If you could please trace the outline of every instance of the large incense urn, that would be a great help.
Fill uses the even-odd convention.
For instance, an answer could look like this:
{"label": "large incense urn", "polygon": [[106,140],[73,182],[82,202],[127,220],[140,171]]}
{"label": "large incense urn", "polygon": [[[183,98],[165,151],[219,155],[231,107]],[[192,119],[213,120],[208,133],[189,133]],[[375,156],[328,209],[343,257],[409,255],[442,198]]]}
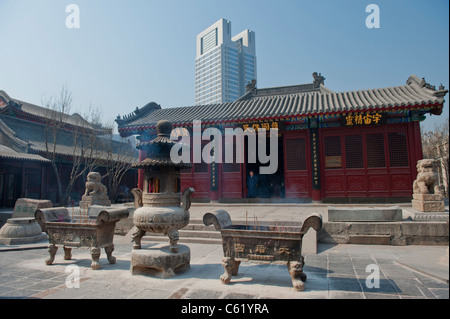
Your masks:
{"label": "large incense urn", "polygon": [[[180,190],[180,169],[192,167],[190,163],[174,163],[170,157],[170,151],[175,142],[169,138],[173,127],[169,121],[159,121],[156,127],[158,135],[155,139],[149,142],[141,142],[138,147],[147,153],[146,159],[133,166],[144,170],[144,177],[143,190],[137,189],[132,190],[135,200],[136,211],[133,216],[134,225],[136,229],[133,235],[133,248],[131,266],[131,271],[134,275],[139,268],[151,268],[159,270],[164,274],[160,277],[166,278],[173,275],[176,267],[189,264],[190,252],[188,247],[178,245],[179,235],[178,230],[186,226],[189,222],[190,217],[189,210],[191,203],[191,196],[194,191],[194,188],[187,188],[181,195]],[[148,232],[166,234],[169,238],[170,247],[163,247],[157,250],[153,249],[141,250],[141,239]]]}
{"label": "large incense urn", "polygon": [[223,284],[229,284],[233,275],[237,275],[241,261],[250,261],[258,263],[263,263],[286,264],[290,275],[293,286],[296,291],[303,291],[305,288],[306,275],[303,271],[304,263],[304,258],[301,254],[302,248],[303,237],[311,227],[318,232],[322,227],[322,216],[316,213],[312,214],[306,218],[300,227],[288,227],[249,225],[236,225],[232,223],[230,216],[225,210],[215,210],[215,211],[204,214],[203,221],[206,226],[212,225],[221,232],[224,256],[222,262],[225,272],[220,278]]}
{"label": "large incense urn", "polygon": [[189,209],[190,205],[190,197],[193,192],[193,188],[187,188],[183,193],[180,199],[180,194],[172,193],[163,193],[159,194],[141,193],[135,190],[132,194],[138,194],[135,196],[142,196],[143,206],[136,209],[133,216],[133,222],[137,229],[133,234],[133,238],[134,244],[133,249],[141,249],[141,238],[148,232],[168,234],[171,252],[178,252],[177,243],[179,239],[179,235],[178,230],[183,228],[188,225],[190,217]]}

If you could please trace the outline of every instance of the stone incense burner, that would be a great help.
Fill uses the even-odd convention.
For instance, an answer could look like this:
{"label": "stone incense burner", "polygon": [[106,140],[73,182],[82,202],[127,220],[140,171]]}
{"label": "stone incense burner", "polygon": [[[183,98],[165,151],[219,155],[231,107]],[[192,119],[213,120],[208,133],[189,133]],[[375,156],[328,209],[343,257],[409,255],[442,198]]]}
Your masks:
{"label": "stone incense burner", "polygon": [[[191,203],[191,196],[194,191],[194,188],[187,188],[180,196],[180,169],[190,167],[190,163],[173,163],[170,158],[170,149],[176,142],[169,139],[173,127],[169,121],[160,121],[157,125],[158,136],[153,141],[140,143],[139,148],[147,152],[147,158],[133,166],[144,170],[144,183],[143,190],[137,189],[132,190],[135,200],[136,211],[133,216],[133,220],[136,230],[133,234],[134,241],[131,265],[132,274],[138,268],[153,268],[163,272],[163,278],[173,275],[175,268],[179,267],[176,260],[182,260],[184,264],[189,263],[190,253],[188,247],[176,245],[179,239],[178,230],[186,226],[189,222],[190,217],[189,210]],[[148,232],[168,234],[170,246],[165,252],[165,247],[160,250],[141,250],[141,239]]]}
{"label": "stone incense burner", "polygon": [[170,252],[178,252],[177,243],[179,237],[178,230],[186,226],[189,222],[190,215],[189,210],[191,202],[190,198],[195,189],[187,188],[183,193],[181,197],[178,191],[180,180],[180,169],[190,167],[190,164],[184,163],[173,163],[170,158],[170,149],[177,142],[170,140],[170,134],[172,130],[172,126],[170,122],[166,121],[159,121],[156,128],[158,133],[158,137],[148,143],[142,143],[138,146],[147,152],[148,157],[143,161],[134,165],[137,168],[144,169],[144,188],[142,192],[138,189],[134,189],[132,192],[135,197],[135,206],[137,206],[133,216],[133,222],[137,229],[133,235],[134,249],[141,249],[141,239],[147,232],[162,233],[167,234],[170,240]]}

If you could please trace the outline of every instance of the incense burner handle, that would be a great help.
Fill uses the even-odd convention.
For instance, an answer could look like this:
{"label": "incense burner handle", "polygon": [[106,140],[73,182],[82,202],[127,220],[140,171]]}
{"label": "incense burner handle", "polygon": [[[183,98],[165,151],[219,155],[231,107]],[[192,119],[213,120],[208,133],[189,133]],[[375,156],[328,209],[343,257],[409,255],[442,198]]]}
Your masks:
{"label": "incense burner handle", "polygon": [[107,222],[117,222],[128,217],[129,215],[128,209],[124,208],[119,208],[117,209],[110,209],[101,211],[98,216],[96,221],[97,225],[100,225]]}
{"label": "incense burner handle", "polygon": [[191,196],[195,191],[195,189],[193,188],[186,188],[182,195],[181,207],[182,207],[184,211],[190,210],[189,209],[191,205]]}
{"label": "incense burner handle", "polygon": [[45,208],[37,209],[34,214],[36,220],[41,227],[43,232],[47,232],[46,223],[53,222],[70,222],[71,220],[68,209],[64,207],[56,207],[52,208]]}
{"label": "incense burner handle", "polygon": [[316,231],[319,231],[322,227],[322,218],[321,214],[317,213],[313,213],[307,217],[303,223],[300,231],[302,234],[306,234],[306,232],[310,229],[308,228],[312,228]]}
{"label": "incense burner handle", "polygon": [[134,205],[136,209],[142,207],[143,207],[143,194],[141,189],[137,188],[133,188],[131,191],[131,192],[134,197]]}
{"label": "incense burner handle", "polygon": [[207,226],[214,225],[215,229],[219,231],[223,229],[232,225],[232,222],[230,216],[227,211],[223,210],[215,210],[215,211],[207,213],[203,216],[203,223]]}
{"label": "incense burner handle", "polygon": [[36,221],[40,226],[43,232],[47,233],[48,234],[46,226],[46,222],[44,214],[40,209],[37,209],[35,212],[35,219]]}

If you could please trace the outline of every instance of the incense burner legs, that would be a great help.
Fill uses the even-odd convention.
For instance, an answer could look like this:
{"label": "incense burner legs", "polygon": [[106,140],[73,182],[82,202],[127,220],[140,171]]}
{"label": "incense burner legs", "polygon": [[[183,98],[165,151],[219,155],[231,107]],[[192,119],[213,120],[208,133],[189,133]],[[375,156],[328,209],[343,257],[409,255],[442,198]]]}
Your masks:
{"label": "incense burner legs", "polygon": [[292,282],[293,286],[296,291],[302,291],[306,288],[304,283],[306,280],[307,276],[303,271],[304,262],[304,258],[302,255],[300,262],[288,262],[287,265],[288,270],[291,277]]}
{"label": "incense burner legs", "polygon": [[[179,239],[179,233],[177,229],[176,228],[172,228],[167,231],[167,234],[169,238],[170,247],[170,251],[176,254],[179,250],[177,243]],[[137,229],[133,234],[133,243],[134,241],[133,249],[141,249],[141,241],[143,236],[145,236],[146,232],[146,231],[139,229]]]}
{"label": "incense burner legs", "polygon": [[114,251],[114,244],[111,244],[111,245],[104,248],[107,255],[107,258],[110,264],[115,264],[116,262],[116,257],[112,256],[112,252]]}
{"label": "incense burner legs", "polygon": [[[91,267],[93,270],[97,270],[101,268],[100,265],[99,260],[101,253],[101,247],[90,247],[91,260],[92,259]],[[54,261],[58,248],[55,244],[50,244],[47,249],[49,253],[50,257],[45,260],[46,265],[52,265]],[[104,247],[107,257],[110,264],[116,264],[116,257],[112,256],[112,252],[114,251],[114,244]],[[64,252],[64,260],[72,260],[72,249],[74,248],[63,246]]]}
{"label": "incense burner legs", "polygon": [[178,253],[179,249],[177,245],[177,243],[179,239],[179,233],[177,229],[175,228],[173,228],[168,231],[169,242],[170,244],[170,252],[174,253]]}
{"label": "incense burner legs", "polygon": [[97,270],[100,269],[100,265],[99,260],[101,252],[101,251],[100,247],[91,247],[91,249],[90,251],[92,260],[91,267],[93,270]]}
{"label": "incense burner legs", "polygon": [[233,258],[229,257],[224,257],[222,260],[222,264],[225,270],[225,272],[220,278],[223,284],[229,284],[233,275],[237,275],[238,273],[239,266],[241,262],[237,261]]}
{"label": "incense burner legs", "polygon": [[54,262],[55,256],[57,252],[58,248],[56,245],[52,244],[51,243],[48,247],[47,251],[48,251],[50,256],[49,258],[45,260],[46,265],[50,265]]}
{"label": "incense burner legs", "polygon": [[141,249],[141,240],[144,235],[145,237],[146,231],[140,229],[136,229],[136,230],[133,234],[133,239],[132,239],[134,243],[133,248],[134,249]]}
{"label": "incense burner legs", "polygon": [[63,247],[64,251],[64,260],[71,260],[72,256],[72,248],[70,248],[65,246]]}

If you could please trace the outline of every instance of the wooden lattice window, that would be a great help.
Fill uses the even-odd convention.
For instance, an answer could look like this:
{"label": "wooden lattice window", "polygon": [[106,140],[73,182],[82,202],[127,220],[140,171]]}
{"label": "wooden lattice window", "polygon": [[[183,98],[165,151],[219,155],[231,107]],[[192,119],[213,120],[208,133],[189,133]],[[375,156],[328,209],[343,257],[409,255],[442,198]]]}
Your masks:
{"label": "wooden lattice window", "polygon": [[409,165],[406,132],[393,132],[388,134],[389,154],[389,162],[391,167],[408,167]]}
{"label": "wooden lattice window", "polygon": [[300,170],[306,170],[306,145],[305,138],[296,138],[292,139],[286,139],[286,159],[287,165],[286,169],[289,171]]}
{"label": "wooden lattice window", "polygon": [[240,172],[240,163],[224,163],[223,166],[223,172]]}
{"label": "wooden lattice window", "polygon": [[324,138],[324,150],[325,168],[329,169],[333,169],[342,168],[342,157],[341,140],[341,136],[329,136]]}
{"label": "wooden lattice window", "polygon": [[203,163],[195,163],[194,166],[194,172],[197,173],[206,173],[208,172],[208,168],[206,162],[205,164],[202,159],[202,162]]}
{"label": "wooden lattice window", "polygon": [[192,172],[192,168],[185,168],[180,170],[181,174],[191,174]]}
{"label": "wooden lattice window", "polygon": [[346,135],[345,138],[345,142],[346,164],[346,168],[350,169],[353,168],[364,168],[363,148],[362,139],[362,135]]}
{"label": "wooden lattice window", "polygon": [[[208,164],[204,162],[203,155],[203,148],[204,148],[206,144],[202,144],[201,147],[201,162],[199,163],[194,163],[194,173],[207,173],[208,171]],[[195,150],[195,145],[194,148]]]}
{"label": "wooden lattice window", "polygon": [[382,133],[376,134],[370,134],[366,135],[366,146],[367,158],[368,168],[386,167],[384,137]]}
{"label": "wooden lattice window", "polygon": [[[235,146],[237,144],[231,143],[224,143],[223,166],[222,164],[223,170],[223,172],[240,172],[241,167],[241,163],[238,162],[237,154],[238,156],[238,151]],[[226,154],[230,154],[230,151],[233,155],[233,159],[232,163],[226,163]],[[239,155],[242,156],[242,154]]]}

